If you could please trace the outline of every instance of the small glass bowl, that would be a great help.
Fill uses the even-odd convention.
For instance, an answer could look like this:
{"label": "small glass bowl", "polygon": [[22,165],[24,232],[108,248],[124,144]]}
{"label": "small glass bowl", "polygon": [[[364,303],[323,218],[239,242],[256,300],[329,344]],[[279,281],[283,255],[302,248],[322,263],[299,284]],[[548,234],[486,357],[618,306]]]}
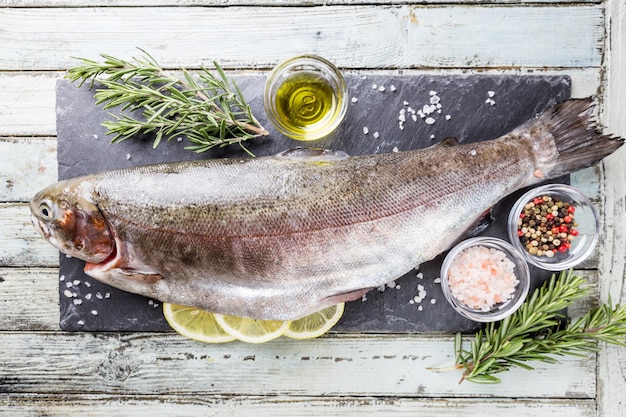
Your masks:
{"label": "small glass bowl", "polygon": [[[508,221],[508,232],[509,238],[514,247],[520,252],[529,263],[543,269],[553,271],[559,271],[571,268],[585,260],[593,251],[598,240],[599,232],[599,219],[596,209],[587,197],[572,187],[562,184],[549,184],[534,188],[519,198],[510,211]],[[569,242],[571,246],[566,252],[554,251],[552,257],[532,255],[520,239],[518,233],[520,216],[527,204],[535,199],[546,195],[564,202],[568,202],[574,206],[575,210],[573,218],[574,228],[578,234]]]}
{"label": "small glass bowl", "polygon": [[[528,294],[530,286],[530,275],[528,265],[520,253],[511,245],[507,242],[501,239],[490,237],[476,237],[465,240],[451,249],[444,260],[441,269],[441,284],[444,295],[448,301],[456,311],[467,318],[479,322],[490,322],[500,320],[512,314],[519,308],[526,298]],[[463,251],[473,246],[481,246],[498,250],[504,253],[508,259],[512,261],[514,265],[513,271],[518,281],[512,294],[508,300],[494,305],[488,311],[473,308],[465,304],[454,296],[450,287],[449,275],[451,266],[454,259]]]}
{"label": "small glass bowl", "polygon": [[323,138],[333,132],[345,117],[348,107],[348,96],[347,85],[341,73],[334,64],[323,58],[315,55],[304,55],[291,58],[277,65],[270,74],[266,82],[264,90],[264,106],[268,118],[280,133],[295,140],[311,141]]}

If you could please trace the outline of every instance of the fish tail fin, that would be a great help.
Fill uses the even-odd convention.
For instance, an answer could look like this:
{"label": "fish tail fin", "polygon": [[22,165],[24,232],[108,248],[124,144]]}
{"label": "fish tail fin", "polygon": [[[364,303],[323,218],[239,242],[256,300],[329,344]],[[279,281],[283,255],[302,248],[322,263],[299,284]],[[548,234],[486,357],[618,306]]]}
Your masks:
{"label": "fish tail fin", "polygon": [[[595,106],[592,98],[572,99],[559,103],[540,114],[537,118],[525,125],[526,130],[534,137],[549,137],[553,142],[552,149],[556,148],[557,158],[549,163],[542,167],[544,178],[552,178],[567,174],[590,166],[601,160],[615,151],[624,144],[624,139],[616,136],[606,135],[602,133],[592,117]],[[536,152],[542,152],[541,146],[535,146]]]}

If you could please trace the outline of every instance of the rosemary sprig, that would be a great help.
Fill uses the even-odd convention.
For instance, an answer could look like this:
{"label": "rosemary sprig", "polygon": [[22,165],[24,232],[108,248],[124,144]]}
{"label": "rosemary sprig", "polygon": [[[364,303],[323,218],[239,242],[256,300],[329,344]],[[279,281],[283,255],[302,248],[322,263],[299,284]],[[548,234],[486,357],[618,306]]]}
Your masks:
{"label": "rosemary sprig", "polygon": [[200,153],[212,148],[238,144],[249,153],[243,145],[244,141],[269,134],[256,119],[236,84],[229,80],[219,65],[214,62],[216,75],[206,69],[202,69],[197,80],[186,70],[182,69],[182,79],[165,72],[151,55],[142,50],[145,56],[128,61],[101,53],[104,63],[78,57],[82,65],[69,69],[67,76],[73,82],[79,81],[79,87],[89,80],[91,89],[96,81],[104,87],[96,90],[95,97],[98,104],[105,103],[104,110],[120,106],[124,110],[141,112],[141,118],[136,118],[129,114],[113,115],[114,120],[102,123],[113,137],[113,143],[128,139],[140,133],[155,135],[153,146],[157,147],[163,138],[169,139],[184,136],[193,144],[185,148]]}
{"label": "rosemary sprig", "polygon": [[570,322],[563,329],[558,328],[564,318],[561,312],[574,301],[582,298],[588,294],[588,290],[584,287],[586,280],[573,274],[572,270],[562,272],[557,280],[556,273],[524,303],[517,312],[499,322],[488,324],[485,329],[477,332],[468,350],[463,349],[460,332],[455,339],[456,369],[464,369],[460,382],[465,380],[478,383],[499,383],[500,379],[493,375],[515,367],[519,367],[530,370],[534,369],[526,362],[535,361],[557,363],[555,356],[571,355],[580,356],[599,350],[599,342],[626,346],[626,306],[604,304],[590,311],[580,319]]}

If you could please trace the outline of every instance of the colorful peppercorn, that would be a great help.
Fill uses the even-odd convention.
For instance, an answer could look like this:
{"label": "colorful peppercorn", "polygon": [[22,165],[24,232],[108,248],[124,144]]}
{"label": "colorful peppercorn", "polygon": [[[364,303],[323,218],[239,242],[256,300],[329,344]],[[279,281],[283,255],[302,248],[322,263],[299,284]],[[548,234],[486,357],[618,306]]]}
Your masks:
{"label": "colorful peppercorn", "polygon": [[575,207],[568,202],[564,202],[556,198],[547,195],[532,199],[525,205],[519,217],[518,224],[518,234],[520,241],[532,255],[554,257],[557,252],[567,252],[571,247],[572,240],[578,235],[577,226],[574,220]]}

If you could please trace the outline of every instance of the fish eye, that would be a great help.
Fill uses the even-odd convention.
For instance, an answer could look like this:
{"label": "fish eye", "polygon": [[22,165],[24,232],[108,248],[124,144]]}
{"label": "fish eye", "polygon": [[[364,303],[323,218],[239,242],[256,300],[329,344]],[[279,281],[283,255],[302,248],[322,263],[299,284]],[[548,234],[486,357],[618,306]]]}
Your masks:
{"label": "fish eye", "polygon": [[45,201],[40,204],[39,208],[39,212],[41,216],[44,220],[52,220],[53,218],[53,211],[50,202],[46,201]]}

